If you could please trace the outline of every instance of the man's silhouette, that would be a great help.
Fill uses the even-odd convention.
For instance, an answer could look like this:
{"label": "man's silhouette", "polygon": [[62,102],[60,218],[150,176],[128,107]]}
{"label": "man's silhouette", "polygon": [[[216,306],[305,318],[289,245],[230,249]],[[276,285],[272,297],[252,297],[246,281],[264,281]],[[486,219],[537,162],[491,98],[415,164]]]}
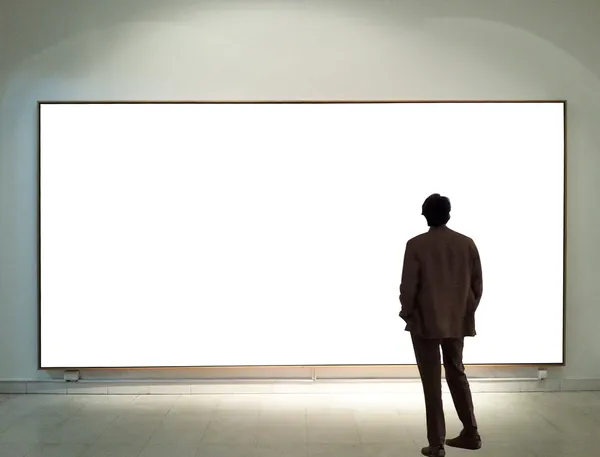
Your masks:
{"label": "man's silhouette", "polygon": [[[478,432],[469,383],[465,374],[463,360],[464,336],[475,336],[475,313],[482,295],[482,271],[478,249],[472,239],[450,229],[446,225],[450,218],[451,205],[449,199],[434,193],[424,201],[421,214],[427,219],[429,231],[407,241],[400,289],[401,317],[406,323],[406,330],[411,333],[416,359],[424,391],[429,446],[422,449],[422,454],[429,457],[441,457],[445,455],[444,445],[466,449],[480,449],[481,439]],[[442,401],[440,346],[442,350],[446,378],[456,410],[464,428],[458,437],[445,441],[446,433]]]}

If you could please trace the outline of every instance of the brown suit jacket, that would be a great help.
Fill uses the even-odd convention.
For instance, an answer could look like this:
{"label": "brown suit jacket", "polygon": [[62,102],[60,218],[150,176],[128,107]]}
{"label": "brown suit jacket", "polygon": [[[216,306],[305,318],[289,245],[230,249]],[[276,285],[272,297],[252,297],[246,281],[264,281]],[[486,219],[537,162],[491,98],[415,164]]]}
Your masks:
{"label": "brown suit jacket", "polygon": [[481,263],[477,247],[472,239],[444,226],[435,228],[408,241],[406,246],[400,291],[400,300],[402,307],[400,315],[407,323],[406,330],[425,338],[459,338],[476,335],[475,326],[475,313],[482,295],[482,274]]}

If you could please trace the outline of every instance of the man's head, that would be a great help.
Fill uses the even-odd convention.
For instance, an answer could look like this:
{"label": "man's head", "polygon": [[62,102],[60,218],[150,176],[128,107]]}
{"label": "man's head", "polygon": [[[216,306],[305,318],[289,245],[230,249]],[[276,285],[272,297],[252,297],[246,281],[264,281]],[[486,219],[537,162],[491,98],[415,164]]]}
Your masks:
{"label": "man's head", "polygon": [[428,226],[433,227],[445,226],[450,219],[451,204],[448,198],[439,194],[431,194],[425,201],[422,206],[422,215],[427,219]]}

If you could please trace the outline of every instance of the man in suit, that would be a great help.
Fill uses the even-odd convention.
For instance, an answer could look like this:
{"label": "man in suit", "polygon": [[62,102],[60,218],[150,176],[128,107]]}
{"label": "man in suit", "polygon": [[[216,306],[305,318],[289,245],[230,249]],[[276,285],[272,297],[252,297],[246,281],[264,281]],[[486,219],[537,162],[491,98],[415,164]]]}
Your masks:
{"label": "man in suit", "polygon": [[[429,446],[422,449],[422,454],[429,457],[443,457],[445,453],[444,444],[453,447],[475,450],[481,448],[481,439],[478,432],[469,383],[464,371],[463,358],[464,336],[475,336],[475,314],[482,295],[482,271],[478,249],[472,239],[450,229],[446,225],[450,218],[451,205],[449,199],[434,193],[424,201],[421,214],[427,219],[429,231],[409,240],[406,246],[400,290],[401,311],[400,316],[406,323],[406,330],[410,332],[425,396],[427,431]],[[463,429],[457,438],[446,440],[445,422],[442,401],[440,346],[442,351],[446,378],[457,413],[463,425]]]}

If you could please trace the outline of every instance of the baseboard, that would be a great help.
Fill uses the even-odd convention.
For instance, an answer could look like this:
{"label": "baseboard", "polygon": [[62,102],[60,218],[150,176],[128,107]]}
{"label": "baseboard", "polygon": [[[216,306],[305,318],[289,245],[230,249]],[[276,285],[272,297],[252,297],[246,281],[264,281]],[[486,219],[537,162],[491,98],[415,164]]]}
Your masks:
{"label": "baseboard", "polygon": [[567,379],[569,378],[561,380],[561,391],[600,391],[600,379],[596,379],[592,378],[588,379]]}
{"label": "baseboard", "polygon": [[[189,395],[260,394],[398,394],[422,392],[420,381],[416,379],[390,380],[338,380],[330,379],[317,381],[307,380],[244,380],[234,381],[230,380],[192,381],[137,381],[133,380],[121,381],[82,381],[71,383],[60,381],[0,381],[0,394],[48,394],[71,395]],[[600,379],[548,379],[540,381],[536,379],[472,379],[471,384],[472,391],[478,393],[548,392],[600,390]],[[447,392],[448,388],[444,382],[443,390]]]}

